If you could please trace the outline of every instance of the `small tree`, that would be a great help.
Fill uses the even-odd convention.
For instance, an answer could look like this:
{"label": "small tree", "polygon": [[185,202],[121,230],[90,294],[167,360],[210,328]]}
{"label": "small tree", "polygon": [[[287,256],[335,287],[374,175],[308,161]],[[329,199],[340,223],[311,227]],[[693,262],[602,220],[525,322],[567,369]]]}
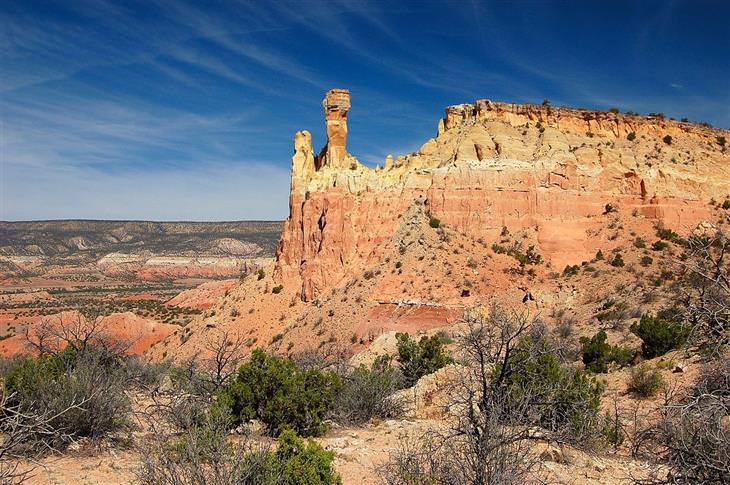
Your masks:
{"label": "small tree", "polygon": [[673,139],[671,135],[665,135],[663,138],[663,142],[668,145],[671,145]]}
{"label": "small tree", "polygon": [[406,387],[411,387],[423,376],[434,372],[453,361],[445,347],[451,340],[439,334],[431,336],[424,336],[417,342],[406,333],[396,333],[398,355],[397,359],[400,364],[402,373],[404,377],[404,383]]}
{"label": "small tree", "polygon": [[629,364],[634,357],[634,352],[626,347],[617,346],[613,346],[607,343],[607,335],[605,331],[601,330],[591,338],[581,337],[580,342],[582,346],[582,360],[587,370],[596,373],[605,373],[608,369],[608,364],[614,362],[621,366]]}
{"label": "small tree", "polygon": [[644,357],[650,359],[664,354],[674,349],[681,347],[686,342],[691,330],[678,322],[674,321],[669,321],[659,316],[653,316],[645,313],[642,317],[639,323],[631,326],[630,330],[642,340],[641,350]]}
{"label": "small tree", "polygon": [[231,383],[221,394],[220,402],[229,408],[236,424],[255,418],[260,420],[266,425],[268,433],[276,436],[285,429],[292,429],[304,436],[319,435],[327,429],[323,420],[330,409],[341,386],[340,378],[332,372],[322,371],[318,369],[300,369],[290,360],[268,355],[259,348],[252,352],[250,361],[243,365]]}

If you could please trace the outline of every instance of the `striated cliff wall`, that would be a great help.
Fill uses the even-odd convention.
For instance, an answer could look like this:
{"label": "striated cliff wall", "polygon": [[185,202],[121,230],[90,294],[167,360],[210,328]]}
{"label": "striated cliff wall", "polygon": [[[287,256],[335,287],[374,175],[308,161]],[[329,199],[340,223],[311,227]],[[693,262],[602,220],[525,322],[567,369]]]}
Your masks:
{"label": "striated cliff wall", "polygon": [[302,299],[309,300],[346,278],[357,275],[382,258],[383,245],[398,227],[398,218],[417,200],[445,224],[474,238],[495,239],[503,229],[531,231],[544,258],[556,268],[588,259],[596,252],[590,237],[608,203],[654,224],[659,221],[684,233],[709,216],[709,200],[723,200],[730,191],[730,153],[717,142],[720,136],[729,136],[727,131],[661,119],[573,109],[479,101],[446,108],[445,117],[438,122],[437,136],[427,141],[415,154],[385,160],[382,168],[369,169],[346,151],[347,123],[350,100],[347,90],[330,90],[323,101],[329,142],[316,157],[308,131],[295,134],[289,216],[278,245],[275,278],[287,285],[301,286]]}

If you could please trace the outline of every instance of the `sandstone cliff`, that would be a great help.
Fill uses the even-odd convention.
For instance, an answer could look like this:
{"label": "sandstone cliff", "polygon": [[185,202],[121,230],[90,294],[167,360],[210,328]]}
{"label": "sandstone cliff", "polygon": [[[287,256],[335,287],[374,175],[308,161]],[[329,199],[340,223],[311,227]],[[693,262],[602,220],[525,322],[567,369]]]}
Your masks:
{"label": "sandstone cliff", "polygon": [[382,259],[385,244],[399,227],[399,218],[414,203],[423,203],[429,213],[449,227],[476,239],[495,240],[504,228],[531,232],[543,257],[556,268],[588,259],[597,251],[590,236],[600,225],[607,203],[644,218],[651,224],[659,222],[685,233],[710,214],[708,202],[723,199],[730,193],[729,152],[717,141],[729,132],[666,119],[544,106],[498,103],[487,100],[448,107],[438,125],[437,136],[427,141],[416,153],[384,161],[384,166],[372,169],[362,164],[346,151],[347,115],[350,108],[349,92],[340,89],[328,92],[323,103],[327,125],[328,143],[316,157],[308,131],[295,134],[289,216],[277,249],[276,281],[300,287],[302,299],[309,300]]}

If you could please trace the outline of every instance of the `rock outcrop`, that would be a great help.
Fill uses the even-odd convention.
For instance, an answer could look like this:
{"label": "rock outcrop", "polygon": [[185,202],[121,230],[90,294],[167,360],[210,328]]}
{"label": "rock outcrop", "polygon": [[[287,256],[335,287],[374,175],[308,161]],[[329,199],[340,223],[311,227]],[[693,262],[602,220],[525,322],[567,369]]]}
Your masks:
{"label": "rock outcrop", "polygon": [[347,127],[347,114],[350,108],[350,98],[349,91],[345,89],[332,89],[326,93],[323,105],[326,121],[327,143],[318,158],[318,169],[326,166],[336,169],[346,168],[345,165],[346,161],[349,156],[346,149]]}
{"label": "rock outcrop", "polygon": [[430,214],[446,225],[476,239],[495,240],[503,229],[532,231],[544,258],[557,269],[588,259],[596,252],[590,236],[608,205],[646,219],[647,224],[661,223],[685,233],[709,216],[709,201],[723,199],[730,192],[729,153],[717,140],[728,131],[654,117],[646,117],[545,106],[499,103],[485,100],[448,107],[435,136],[413,154],[385,160],[383,169],[366,167],[346,152],[347,114],[351,105],[347,90],[331,90],[324,99],[328,141],[316,160],[308,131],[300,132],[295,136],[289,216],[278,245],[275,279],[288,285],[301,285],[302,299],[309,300],[348,277],[359,274],[382,257],[382,247],[398,227],[398,219],[414,203],[424,204]]}

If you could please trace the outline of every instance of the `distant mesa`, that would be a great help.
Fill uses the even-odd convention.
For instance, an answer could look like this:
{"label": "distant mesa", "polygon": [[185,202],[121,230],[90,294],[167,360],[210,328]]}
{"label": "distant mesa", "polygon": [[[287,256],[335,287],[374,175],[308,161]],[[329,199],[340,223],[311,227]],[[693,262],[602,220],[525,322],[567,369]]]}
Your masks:
{"label": "distant mesa", "polygon": [[[590,234],[597,228],[607,203],[654,223],[659,222],[686,232],[708,216],[708,200],[722,200],[730,191],[730,154],[715,140],[728,136],[728,131],[658,118],[539,105],[503,103],[484,100],[447,107],[434,136],[413,153],[384,159],[383,169],[366,167],[347,151],[347,119],[351,103],[348,89],[332,89],[326,93],[323,103],[328,141],[316,157],[309,131],[299,131],[294,138],[289,214],[277,249],[276,281],[300,287],[303,300],[309,300],[358,273],[382,256],[382,245],[398,229],[398,218],[414,204],[424,204],[425,210],[447,226],[477,239],[496,240],[503,228],[534,231],[541,255],[556,268],[590,259],[596,250]],[[671,145],[661,141],[671,135]]]}

